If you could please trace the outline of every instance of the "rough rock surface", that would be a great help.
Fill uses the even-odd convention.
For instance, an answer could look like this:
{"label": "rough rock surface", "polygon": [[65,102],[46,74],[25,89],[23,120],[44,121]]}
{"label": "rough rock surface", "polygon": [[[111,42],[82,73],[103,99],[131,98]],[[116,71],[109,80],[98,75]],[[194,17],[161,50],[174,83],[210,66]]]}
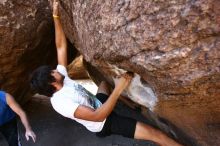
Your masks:
{"label": "rough rock surface", "polygon": [[14,95],[19,101],[23,101],[27,99],[25,95],[29,92],[29,88],[28,79],[29,75],[33,69],[40,65],[45,64],[50,64],[55,61],[56,57],[55,58],[54,39],[53,22],[51,18],[51,12],[48,1],[42,0],[30,0],[26,1],[10,0],[1,0],[0,3],[0,58],[0,88]]}
{"label": "rough rock surface", "polygon": [[158,100],[154,108],[154,112],[167,119],[183,130],[189,135],[197,140],[200,145],[220,145],[220,141],[219,137],[220,131],[220,111],[219,107],[220,101],[220,33],[220,0],[173,0],[169,1],[163,0],[152,0],[148,1],[144,0],[110,0],[87,1],[77,0],[73,1],[69,0],[62,0],[61,5],[61,19],[64,24],[64,28],[68,38],[72,42],[84,57],[84,59],[100,71],[110,83],[116,74],[120,74],[125,71],[129,71],[134,72],[141,76],[141,80],[153,90]]}

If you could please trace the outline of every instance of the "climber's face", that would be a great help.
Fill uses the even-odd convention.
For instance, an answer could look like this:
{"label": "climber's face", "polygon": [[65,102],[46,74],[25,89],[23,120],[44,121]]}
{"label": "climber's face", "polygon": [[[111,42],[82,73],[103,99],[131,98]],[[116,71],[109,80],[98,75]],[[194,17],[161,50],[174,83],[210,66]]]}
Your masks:
{"label": "climber's face", "polygon": [[56,82],[61,83],[63,82],[64,78],[65,77],[56,70],[52,70],[51,75],[55,78]]}

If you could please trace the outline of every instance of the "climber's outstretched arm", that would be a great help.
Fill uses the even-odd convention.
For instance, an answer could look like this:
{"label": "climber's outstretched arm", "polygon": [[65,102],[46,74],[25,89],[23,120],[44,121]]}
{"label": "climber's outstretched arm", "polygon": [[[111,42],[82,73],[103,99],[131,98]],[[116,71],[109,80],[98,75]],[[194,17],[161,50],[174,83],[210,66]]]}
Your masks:
{"label": "climber's outstretched arm", "polygon": [[58,9],[58,4],[60,4],[56,1],[58,0],[54,0],[53,5],[53,15],[55,30],[55,39],[56,43],[57,53],[58,64],[62,65],[66,67],[67,65],[67,43],[65,35],[60,21]]}

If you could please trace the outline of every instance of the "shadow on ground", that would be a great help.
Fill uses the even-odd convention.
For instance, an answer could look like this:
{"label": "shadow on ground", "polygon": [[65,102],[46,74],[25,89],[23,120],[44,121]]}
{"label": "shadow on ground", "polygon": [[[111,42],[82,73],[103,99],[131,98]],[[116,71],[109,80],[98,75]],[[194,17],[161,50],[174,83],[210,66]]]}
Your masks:
{"label": "shadow on ground", "polygon": [[[25,139],[24,134],[24,129],[20,122],[19,122],[18,126],[21,139],[22,146],[156,146],[154,143],[145,141],[131,139],[116,135],[109,136],[105,138],[101,138],[97,137],[94,133],[92,133],[87,130],[81,125],[70,119],[65,118],[58,114],[53,110],[51,105],[49,99],[44,97],[33,97],[32,100],[25,105],[24,108],[30,120],[31,125],[37,136],[37,142],[35,143],[29,140],[28,143]],[[127,107],[122,107],[126,105],[121,104],[116,106],[116,112],[125,116],[129,116],[137,118],[144,118],[139,114],[132,110]]]}

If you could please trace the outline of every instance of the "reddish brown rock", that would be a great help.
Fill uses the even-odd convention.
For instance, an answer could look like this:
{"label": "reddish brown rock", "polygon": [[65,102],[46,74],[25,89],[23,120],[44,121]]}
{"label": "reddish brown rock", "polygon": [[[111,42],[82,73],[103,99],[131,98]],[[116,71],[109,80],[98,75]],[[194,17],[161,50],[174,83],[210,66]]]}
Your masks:
{"label": "reddish brown rock", "polygon": [[218,0],[175,0],[169,1],[161,0],[155,1],[137,0],[126,0],[112,1],[104,0],[98,1],[62,0],[61,5],[62,21],[64,24],[65,32],[70,41],[75,44],[80,53],[83,54],[85,60],[91,64],[101,72],[110,83],[114,83],[112,79],[116,75],[128,71],[134,72],[141,77],[140,81],[142,85],[146,85],[153,91],[156,98],[155,104],[150,105],[154,112],[167,119],[186,132],[190,136],[194,138],[202,145],[220,145],[219,135],[220,112],[219,106],[220,102],[220,40],[220,13],[219,9],[220,5]]}
{"label": "reddish brown rock", "polygon": [[42,0],[30,0],[26,1],[8,0],[4,0],[0,2],[0,58],[1,56],[0,63],[0,85],[1,89],[5,90],[10,93],[14,95],[17,100],[21,101],[28,100],[26,94],[29,93],[29,86],[28,79],[29,75],[33,69],[40,65],[45,64],[52,64],[55,60],[54,38],[53,27],[53,22],[51,16],[51,12],[48,1]]}
{"label": "reddish brown rock", "polygon": [[89,78],[86,70],[83,64],[83,58],[84,57],[80,56],[76,58],[68,65],[68,75],[69,75],[71,79],[87,79]]}

